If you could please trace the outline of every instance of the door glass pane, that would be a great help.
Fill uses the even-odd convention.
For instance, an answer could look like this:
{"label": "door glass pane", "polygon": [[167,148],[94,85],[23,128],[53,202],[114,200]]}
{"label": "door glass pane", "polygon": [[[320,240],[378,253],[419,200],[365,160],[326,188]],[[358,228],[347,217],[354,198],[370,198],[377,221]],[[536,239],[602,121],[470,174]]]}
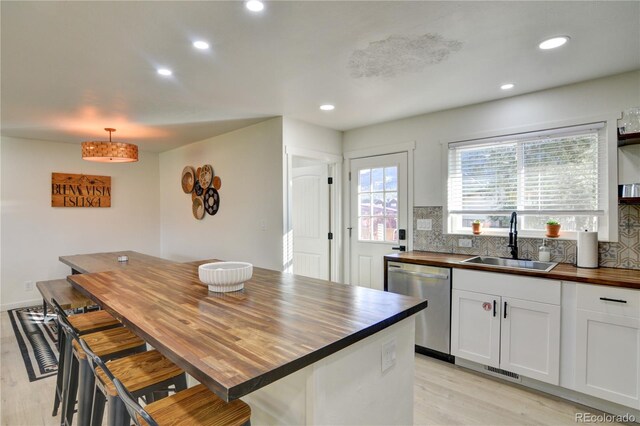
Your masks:
{"label": "door glass pane", "polygon": [[371,190],[370,188],[371,182],[370,169],[364,169],[359,171],[359,188],[358,192],[367,192]]}
{"label": "door glass pane", "polygon": [[367,193],[363,194],[359,194],[359,208],[360,216],[367,216],[371,215],[371,194]]}
{"label": "door glass pane", "polygon": [[373,217],[372,220],[372,229],[373,233],[372,240],[375,241],[385,241],[385,221],[384,217]]}
{"label": "door glass pane", "polygon": [[388,241],[397,241],[398,239],[397,230],[398,232],[398,222],[397,217],[387,217],[386,220],[386,232],[385,239]]}
{"label": "door glass pane", "polygon": [[393,167],[386,167],[384,172],[385,176],[385,191],[397,191],[397,167],[395,166]]}
{"label": "door glass pane", "polygon": [[373,193],[372,196],[372,207],[373,213],[371,213],[375,216],[380,216],[384,215],[384,194],[382,193]]}
{"label": "door glass pane", "polygon": [[397,192],[386,192],[385,195],[385,215],[389,217],[397,217],[397,206],[398,208]]}
{"label": "door glass pane", "polygon": [[383,168],[375,168],[371,170],[372,187],[372,191],[383,191],[384,189],[384,175]]}
{"label": "door glass pane", "polygon": [[382,167],[362,169],[357,171],[358,179],[358,204],[357,208],[358,214],[358,239],[364,241],[376,241],[394,243],[398,242],[398,166]]}
{"label": "door glass pane", "polygon": [[359,220],[359,240],[371,240],[371,218],[369,217],[360,217]]}

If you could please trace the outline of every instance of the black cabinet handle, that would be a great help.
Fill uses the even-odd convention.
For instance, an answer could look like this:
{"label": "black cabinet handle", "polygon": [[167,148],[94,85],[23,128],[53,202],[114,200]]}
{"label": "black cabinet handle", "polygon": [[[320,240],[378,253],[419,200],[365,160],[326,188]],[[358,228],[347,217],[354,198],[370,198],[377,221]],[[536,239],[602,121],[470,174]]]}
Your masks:
{"label": "black cabinet handle", "polygon": [[613,299],[604,297],[600,297],[600,300],[605,301],[615,302],[618,303],[622,303],[626,304],[627,302],[626,300],[618,299]]}
{"label": "black cabinet handle", "polygon": [[495,300],[493,300],[493,317],[496,317],[497,311],[497,304]]}
{"label": "black cabinet handle", "polygon": [[504,301],[504,309],[503,318],[507,319],[507,301]]}

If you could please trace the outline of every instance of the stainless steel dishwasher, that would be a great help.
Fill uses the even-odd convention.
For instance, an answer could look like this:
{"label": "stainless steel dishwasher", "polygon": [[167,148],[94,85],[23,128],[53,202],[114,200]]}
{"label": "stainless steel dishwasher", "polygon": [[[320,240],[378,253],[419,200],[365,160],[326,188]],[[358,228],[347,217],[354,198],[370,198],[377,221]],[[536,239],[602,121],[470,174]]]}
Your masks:
{"label": "stainless steel dishwasher", "polygon": [[384,290],[428,300],[428,307],[416,315],[416,351],[450,361],[454,361],[450,351],[451,297],[451,269],[396,262],[387,262],[387,285]]}

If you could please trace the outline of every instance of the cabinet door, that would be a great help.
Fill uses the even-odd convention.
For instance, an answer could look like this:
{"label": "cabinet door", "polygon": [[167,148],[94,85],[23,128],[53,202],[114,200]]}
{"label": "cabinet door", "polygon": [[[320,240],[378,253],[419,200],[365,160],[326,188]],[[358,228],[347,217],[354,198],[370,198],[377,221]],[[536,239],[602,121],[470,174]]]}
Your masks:
{"label": "cabinet door", "polygon": [[576,390],[633,408],[640,409],[640,319],[578,309],[577,313],[576,356]]}
{"label": "cabinet door", "polygon": [[499,364],[500,336],[500,297],[496,296],[459,290],[453,290],[452,295],[452,312],[451,349],[454,356],[498,368]]}
{"label": "cabinet door", "polygon": [[560,344],[560,306],[556,305],[502,297],[501,359],[500,368],[538,380],[557,385],[559,384]]}

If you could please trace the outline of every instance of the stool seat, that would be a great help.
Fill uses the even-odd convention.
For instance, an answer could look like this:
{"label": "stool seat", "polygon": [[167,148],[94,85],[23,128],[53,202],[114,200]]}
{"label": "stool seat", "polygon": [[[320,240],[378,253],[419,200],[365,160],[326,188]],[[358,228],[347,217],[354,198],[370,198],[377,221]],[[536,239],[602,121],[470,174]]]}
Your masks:
{"label": "stool seat", "polygon": [[67,317],[68,321],[78,334],[84,334],[92,331],[96,331],[114,327],[120,325],[119,321],[106,311],[102,310],[98,311],[90,312],[79,315],[72,315]]}
{"label": "stool seat", "polygon": [[[108,356],[115,353],[120,353],[129,350],[133,350],[145,344],[145,341],[126,328],[122,327],[118,327],[84,335],[82,337],[93,351],[100,357]],[[72,344],[73,348],[79,359],[86,359],[86,355],[84,351],[81,347],[78,341],[74,340]]]}
{"label": "stool seat", "polygon": [[[128,390],[132,393],[151,386],[179,376],[185,372],[156,350],[151,350],[146,352],[140,353],[123,358],[112,360],[106,363],[108,370],[124,384]],[[96,375],[110,396],[117,396],[117,392],[115,386],[100,367],[96,367]]]}
{"label": "stool seat", "polygon": [[[235,400],[227,403],[201,384],[144,406],[144,410],[156,421],[159,426],[169,425],[176,426],[239,426],[247,424],[250,420],[251,414],[251,408],[241,400]],[[145,421],[138,416],[138,422],[145,425]]]}

